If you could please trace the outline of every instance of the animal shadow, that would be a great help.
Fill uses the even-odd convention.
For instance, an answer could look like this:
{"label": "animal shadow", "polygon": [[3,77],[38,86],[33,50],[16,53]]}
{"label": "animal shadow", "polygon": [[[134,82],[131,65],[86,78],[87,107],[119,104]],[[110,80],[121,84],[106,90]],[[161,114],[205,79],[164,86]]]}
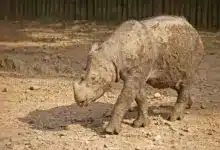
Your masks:
{"label": "animal shadow", "polygon": [[[99,134],[103,134],[103,125],[105,121],[109,121],[111,116],[111,112],[113,107],[113,104],[108,103],[96,102],[91,104],[87,107],[83,108],[80,107],[75,104],[64,106],[60,106],[56,107],[46,110],[40,110],[38,109],[29,113],[28,115],[23,118],[19,118],[19,120],[25,123],[29,124],[32,129],[43,130],[55,131],[68,130],[68,125],[74,124],[78,124],[86,128],[90,128],[91,129]],[[162,114],[157,111],[159,107],[149,107],[149,115],[160,115],[165,117],[166,119],[166,113],[161,115]],[[136,117],[137,113],[135,110],[133,111],[127,112],[124,118],[127,119],[133,119]]]}

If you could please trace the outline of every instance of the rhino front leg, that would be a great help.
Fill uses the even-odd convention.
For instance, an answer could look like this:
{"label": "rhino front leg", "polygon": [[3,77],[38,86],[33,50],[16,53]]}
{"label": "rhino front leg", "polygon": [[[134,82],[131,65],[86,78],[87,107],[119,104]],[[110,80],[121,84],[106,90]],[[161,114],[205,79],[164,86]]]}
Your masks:
{"label": "rhino front leg", "polygon": [[173,121],[178,120],[182,120],[184,116],[184,112],[186,108],[190,108],[192,104],[192,102],[190,92],[190,86],[188,85],[183,85],[183,83],[180,87],[180,88],[177,92],[178,94],[176,103],[169,117],[168,116],[168,120]]}
{"label": "rhino front leg", "polygon": [[118,98],[116,103],[114,106],[111,119],[109,123],[105,129],[105,132],[109,134],[118,134],[120,131],[121,127],[121,123],[123,118],[125,114],[128,110],[131,105],[131,104],[134,100],[138,92],[137,79],[138,78],[133,77],[126,80],[125,80],[123,89],[122,89],[121,93]]}
{"label": "rhino front leg", "polygon": [[138,115],[136,119],[135,121],[134,119],[133,126],[136,127],[144,127],[150,124],[150,120],[148,116],[148,103],[146,97],[146,92],[144,87],[142,87],[137,95],[135,99],[136,103],[137,103]]}

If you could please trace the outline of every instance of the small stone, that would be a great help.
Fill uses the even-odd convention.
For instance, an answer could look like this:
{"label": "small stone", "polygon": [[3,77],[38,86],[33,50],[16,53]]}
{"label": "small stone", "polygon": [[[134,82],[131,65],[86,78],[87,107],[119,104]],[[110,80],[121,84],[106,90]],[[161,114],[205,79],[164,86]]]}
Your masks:
{"label": "small stone", "polygon": [[94,121],[95,120],[91,117],[90,116],[87,120],[88,123],[93,123]]}
{"label": "small stone", "polygon": [[31,86],[30,85],[29,90],[37,90],[41,88],[37,86],[36,86]]}
{"label": "small stone", "polygon": [[179,133],[180,136],[184,136],[184,134],[183,133]]}
{"label": "small stone", "polygon": [[101,138],[106,138],[107,136],[103,134],[104,135],[100,135]]}
{"label": "small stone", "polygon": [[189,130],[190,129],[186,128],[182,130],[185,132],[189,132]]}
{"label": "small stone", "polygon": [[65,133],[60,133],[59,136],[62,137],[68,135]]}
{"label": "small stone", "polygon": [[200,108],[202,109],[206,109],[206,108],[205,104],[201,104]]}
{"label": "small stone", "polygon": [[154,141],[158,141],[162,138],[160,137],[162,136],[158,135],[154,137],[153,140]]}
{"label": "small stone", "polygon": [[5,88],[1,91],[3,92],[7,92],[7,88]]}
{"label": "small stone", "polygon": [[188,111],[186,112],[185,113],[185,114],[189,114],[189,111]]}
{"label": "small stone", "polygon": [[152,135],[151,131],[150,133],[149,131],[146,135],[147,138],[151,137]]}
{"label": "small stone", "polygon": [[105,143],[104,146],[104,148],[107,148],[108,147]]}
{"label": "small stone", "polygon": [[38,136],[37,139],[40,140],[43,138],[40,136]]}
{"label": "small stone", "polygon": [[95,32],[98,30],[95,28],[93,28],[92,31]]}
{"label": "small stone", "polygon": [[43,59],[45,61],[47,61],[51,58],[49,56],[45,56]]}
{"label": "small stone", "polygon": [[33,132],[37,134],[43,134],[43,132],[39,130],[34,130]]}
{"label": "small stone", "polygon": [[160,93],[156,93],[155,92],[154,97],[157,98],[161,97],[161,94]]}
{"label": "small stone", "polygon": [[66,125],[68,126],[66,126],[61,127],[65,130],[71,130],[70,126]]}

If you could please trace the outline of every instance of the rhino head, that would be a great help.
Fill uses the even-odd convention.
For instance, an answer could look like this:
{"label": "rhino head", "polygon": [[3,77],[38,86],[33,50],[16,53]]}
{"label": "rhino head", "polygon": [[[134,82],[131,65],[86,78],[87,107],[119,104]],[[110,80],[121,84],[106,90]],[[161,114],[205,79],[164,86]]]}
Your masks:
{"label": "rhino head", "polygon": [[115,64],[109,56],[103,49],[107,47],[101,44],[96,43],[94,44],[93,44],[90,52],[87,58],[87,62],[85,70],[86,71],[85,76],[79,80],[75,81],[73,85],[74,97],[75,100],[78,106],[82,107],[84,106],[88,106],[88,104],[96,100],[102,96],[110,87],[111,83],[118,80],[117,77],[116,65]]}

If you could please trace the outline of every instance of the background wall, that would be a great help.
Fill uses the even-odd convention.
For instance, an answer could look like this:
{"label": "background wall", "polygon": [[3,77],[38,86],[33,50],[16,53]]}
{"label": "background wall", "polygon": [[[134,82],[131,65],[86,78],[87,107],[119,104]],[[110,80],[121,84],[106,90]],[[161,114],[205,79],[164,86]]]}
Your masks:
{"label": "background wall", "polygon": [[1,0],[0,5],[0,19],[6,18],[10,20],[31,20],[43,18],[57,19],[68,20],[87,20],[110,21],[122,21],[133,18],[140,19],[152,16],[163,14],[169,14],[185,16],[190,22],[192,24],[198,28],[209,29],[220,29],[220,0]]}

